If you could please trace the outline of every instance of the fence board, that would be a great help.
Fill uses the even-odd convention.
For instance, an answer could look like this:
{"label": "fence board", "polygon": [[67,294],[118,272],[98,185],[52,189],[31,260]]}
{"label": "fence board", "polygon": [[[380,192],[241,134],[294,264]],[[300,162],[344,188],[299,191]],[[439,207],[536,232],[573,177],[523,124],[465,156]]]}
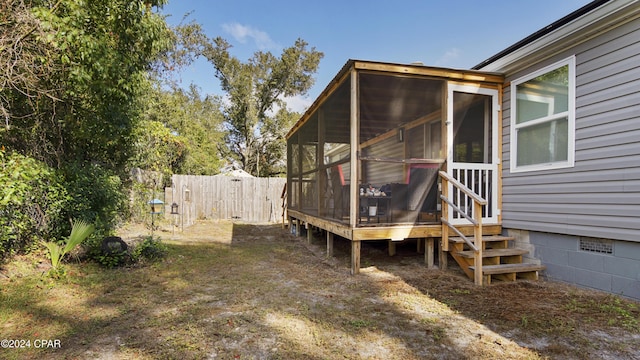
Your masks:
{"label": "fence board", "polygon": [[274,223],[282,221],[283,213],[281,196],[283,188],[286,182],[286,178],[258,178],[217,176],[172,175],[172,187],[165,189],[166,213],[170,214],[172,202],[178,204],[178,213],[174,222],[179,225],[188,226],[201,219],[220,220],[235,220],[253,223]]}

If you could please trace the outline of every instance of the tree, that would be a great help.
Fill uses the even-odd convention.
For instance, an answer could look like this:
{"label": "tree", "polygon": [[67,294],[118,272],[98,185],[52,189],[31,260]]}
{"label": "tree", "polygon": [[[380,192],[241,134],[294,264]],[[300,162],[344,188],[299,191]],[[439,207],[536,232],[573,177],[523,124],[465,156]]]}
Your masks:
{"label": "tree", "polygon": [[19,145],[25,148],[34,147],[46,151],[52,148],[41,143],[47,135],[38,133],[40,128],[51,125],[50,117],[41,114],[38,108],[42,103],[58,101],[57,87],[51,82],[46,80],[63,70],[61,64],[53,59],[60,57],[60,51],[51,40],[55,37],[55,33],[51,31],[33,14],[31,6],[26,5],[22,0],[0,0],[0,114],[3,120],[3,125],[0,129],[0,142],[4,145]]}
{"label": "tree", "polygon": [[[220,111],[221,103],[220,98],[209,96],[202,98],[198,89],[193,85],[186,91],[176,87],[166,91],[158,83],[149,93],[144,120],[139,130],[143,134],[148,134],[143,138],[138,138],[138,147],[140,151],[134,165],[142,168],[170,173],[176,173],[196,175],[212,175],[218,173],[221,163],[218,146],[222,141],[221,125],[222,121],[222,115]],[[174,142],[174,146],[160,148],[152,146],[159,141],[165,142]],[[149,130],[154,130],[157,136],[150,137]],[[152,165],[149,161],[155,161],[156,165]]]}
{"label": "tree", "polygon": [[[171,48],[171,32],[163,18],[152,9],[166,1],[114,0],[0,0],[0,112],[4,123],[0,130],[0,142],[10,154],[21,154],[28,158],[39,160],[61,177],[67,193],[73,195],[64,207],[65,215],[60,217],[84,219],[95,223],[100,230],[107,231],[115,225],[118,217],[127,214],[125,185],[128,176],[126,166],[135,149],[134,132],[140,120],[152,63]],[[70,226],[63,221],[51,225],[60,232]],[[21,210],[13,205],[8,211],[0,211],[0,216]]]}
{"label": "tree", "polygon": [[260,138],[262,147],[259,152],[260,156],[258,164],[259,169],[258,173],[270,176],[285,176],[287,171],[286,164],[286,141],[285,137],[289,130],[302,115],[296,112],[291,112],[285,108],[280,108],[275,116],[266,118],[263,126],[260,127]]}
{"label": "tree", "polygon": [[[226,148],[221,148],[224,154],[240,164],[245,171],[257,176],[270,176],[282,173],[282,168],[275,165],[283,161],[284,137],[282,131],[291,125],[291,114],[287,110],[283,98],[305,94],[314,82],[313,76],[324,53],[308,48],[308,44],[299,38],[292,47],[284,49],[280,57],[276,57],[269,52],[256,52],[248,62],[244,63],[229,54],[231,45],[223,39],[219,37],[210,42],[203,45],[203,54],[215,67],[215,75],[220,81],[222,90],[226,92],[228,103],[223,108]],[[274,142],[281,144],[275,146]]]}
{"label": "tree", "polygon": [[[60,167],[69,162],[94,162],[114,171],[122,171],[132,151],[131,136],[141,109],[139,101],[151,62],[170,47],[169,35],[170,31],[162,17],[150,10],[151,5],[161,5],[164,1],[95,0],[88,1],[61,0],[54,2],[43,0],[33,0],[25,7],[20,0],[2,0],[4,7],[18,12],[6,14],[7,22],[2,23],[2,34],[16,33],[11,49],[21,49],[6,55],[22,65],[13,73],[27,76],[23,82],[14,76],[10,87],[3,87],[0,93],[8,125],[0,136],[4,144],[22,153],[39,159],[54,167]],[[23,19],[31,20],[26,29],[8,30],[5,24],[18,24]],[[35,69],[32,76],[29,71],[31,67]]]}

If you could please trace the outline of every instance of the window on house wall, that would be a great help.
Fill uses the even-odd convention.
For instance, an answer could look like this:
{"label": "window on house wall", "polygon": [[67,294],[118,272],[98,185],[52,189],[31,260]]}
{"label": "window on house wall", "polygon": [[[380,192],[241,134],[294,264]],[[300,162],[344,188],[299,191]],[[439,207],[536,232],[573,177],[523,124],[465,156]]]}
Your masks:
{"label": "window on house wall", "polygon": [[571,57],[533,73],[512,81],[511,86],[512,111],[511,122],[511,172],[529,171],[570,167],[574,165],[575,100],[575,57]]}

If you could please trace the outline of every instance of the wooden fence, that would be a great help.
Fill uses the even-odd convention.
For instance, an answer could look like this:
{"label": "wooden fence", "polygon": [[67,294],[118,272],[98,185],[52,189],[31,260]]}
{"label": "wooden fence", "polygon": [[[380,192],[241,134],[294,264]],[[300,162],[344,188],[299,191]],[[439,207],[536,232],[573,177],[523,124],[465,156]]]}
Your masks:
{"label": "wooden fence", "polygon": [[[283,220],[283,212],[281,195],[286,182],[286,178],[261,178],[217,176],[172,175],[172,187],[165,189],[165,214],[169,217],[173,217],[173,223],[177,225],[188,226],[201,219],[224,220],[235,220],[253,223],[276,223]],[[178,214],[171,214],[171,206],[174,203],[178,205]]]}

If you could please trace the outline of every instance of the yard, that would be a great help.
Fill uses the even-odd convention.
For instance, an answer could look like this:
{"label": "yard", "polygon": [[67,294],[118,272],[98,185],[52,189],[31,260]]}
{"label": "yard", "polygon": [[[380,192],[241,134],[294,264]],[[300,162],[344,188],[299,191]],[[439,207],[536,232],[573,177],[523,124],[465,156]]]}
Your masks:
{"label": "yard", "polygon": [[[447,272],[426,269],[411,243],[399,246],[397,256],[388,258],[384,244],[366,243],[362,249],[362,270],[358,276],[350,276],[349,245],[346,241],[336,241],[334,258],[326,259],[323,239],[318,238],[308,244],[306,238],[297,238],[279,226],[202,222],[181,231],[157,231],[169,248],[169,256],[162,262],[146,266],[106,270],[91,264],[69,264],[67,279],[55,281],[41,276],[46,260],[34,255],[19,258],[0,268],[0,339],[23,340],[24,349],[0,348],[0,358],[23,359],[97,358],[102,359],[420,359],[640,359],[640,304],[619,297],[548,281],[507,283],[478,288],[451,264]],[[121,230],[123,238],[132,238],[146,230],[133,227]]]}

